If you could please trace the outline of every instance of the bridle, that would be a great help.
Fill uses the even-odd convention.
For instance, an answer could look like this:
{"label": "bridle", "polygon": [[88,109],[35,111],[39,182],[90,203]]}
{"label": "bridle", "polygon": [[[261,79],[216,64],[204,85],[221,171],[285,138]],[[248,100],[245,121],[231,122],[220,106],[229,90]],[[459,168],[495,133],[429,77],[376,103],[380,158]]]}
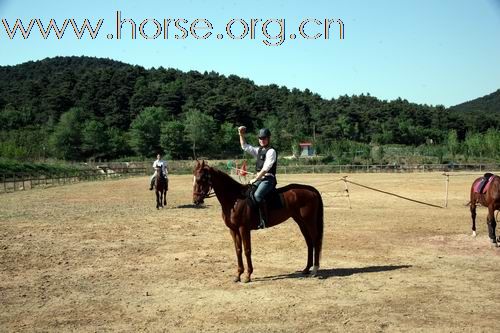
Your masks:
{"label": "bridle", "polygon": [[208,185],[206,191],[202,190],[203,191],[193,191],[193,195],[196,195],[201,196],[202,199],[209,198],[215,196],[215,192],[213,190],[213,186],[211,180],[211,175],[208,173],[203,173],[199,180],[195,180],[195,182],[198,186],[199,188],[206,187],[201,185],[199,182],[203,183],[203,185]]}

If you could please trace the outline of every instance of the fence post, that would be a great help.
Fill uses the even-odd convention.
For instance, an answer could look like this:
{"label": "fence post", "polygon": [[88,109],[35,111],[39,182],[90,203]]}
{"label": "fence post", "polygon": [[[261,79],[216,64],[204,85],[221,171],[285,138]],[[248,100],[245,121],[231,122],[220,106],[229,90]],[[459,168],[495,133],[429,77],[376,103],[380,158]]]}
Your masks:
{"label": "fence post", "polygon": [[449,174],[445,173],[444,175],[446,176],[445,185],[446,190],[445,193],[446,191],[445,202],[445,208],[447,208],[448,202],[448,195],[449,179]]}
{"label": "fence post", "polygon": [[344,176],[343,178],[342,176],[342,179],[344,183],[345,189],[346,194],[347,192],[347,196],[349,204],[349,208],[352,209],[350,199],[349,191],[346,179],[347,177],[348,176]]}

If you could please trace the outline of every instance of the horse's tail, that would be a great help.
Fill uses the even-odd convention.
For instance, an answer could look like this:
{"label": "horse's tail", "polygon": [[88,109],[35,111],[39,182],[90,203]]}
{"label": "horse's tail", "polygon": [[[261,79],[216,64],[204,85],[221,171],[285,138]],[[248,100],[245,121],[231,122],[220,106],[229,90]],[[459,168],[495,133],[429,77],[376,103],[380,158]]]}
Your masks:
{"label": "horse's tail", "polygon": [[321,255],[322,246],[324,230],[324,207],[322,197],[320,193],[318,191],[320,204],[320,209],[318,219],[318,228],[319,232],[318,241],[318,247],[320,255]]}
{"label": "horse's tail", "polygon": [[318,256],[321,256],[323,238],[324,230],[324,207],[322,197],[320,193],[317,189],[313,187],[314,192],[317,194],[319,201],[319,211],[318,211],[316,223],[318,232],[316,242],[317,246],[316,251],[318,252]]}

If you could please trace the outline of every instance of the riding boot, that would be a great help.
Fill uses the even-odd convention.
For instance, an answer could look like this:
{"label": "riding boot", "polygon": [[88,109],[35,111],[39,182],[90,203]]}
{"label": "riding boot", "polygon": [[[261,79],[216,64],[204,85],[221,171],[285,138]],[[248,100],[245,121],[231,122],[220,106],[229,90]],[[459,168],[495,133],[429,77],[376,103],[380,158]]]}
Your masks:
{"label": "riding boot", "polygon": [[264,228],[265,226],[265,220],[263,224],[262,220],[263,221],[261,210],[261,206],[260,204],[256,202],[255,198],[253,195],[253,193],[250,193],[247,199],[246,198],[247,203],[250,208],[251,211],[258,213],[259,219],[258,229]]}
{"label": "riding boot", "polygon": [[266,227],[268,215],[267,208],[267,203],[264,201],[262,201],[259,206],[259,219],[260,223],[258,228],[261,229],[267,228]]}
{"label": "riding boot", "polygon": [[150,189],[150,191],[153,190],[154,185],[155,181],[155,177],[154,176],[151,180],[150,185],[149,191]]}

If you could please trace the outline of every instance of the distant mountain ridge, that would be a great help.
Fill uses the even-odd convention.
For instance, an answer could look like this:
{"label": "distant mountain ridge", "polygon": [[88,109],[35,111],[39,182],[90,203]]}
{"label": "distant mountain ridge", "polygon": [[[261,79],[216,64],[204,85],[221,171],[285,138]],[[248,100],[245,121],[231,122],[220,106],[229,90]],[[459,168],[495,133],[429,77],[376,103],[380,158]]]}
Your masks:
{"label": "distant mountain ridge", "polygon": [[449,110],[453,111],[469,113],[476,112],[496,113],[500,114],[500,88],[498,90],[488,95],[474,99],[475,100],[468,101],[449,108]]}
{"label": "distant mountain ridge", "polygon": [[[470,133],[486,133],[489,129],[500,130],[500,119],[498,110],[500,103],[500,91],[450,108],[412,103],[402,97],[389,101],[365,94],[326,99],[308,89],[292,89],[274,84],[257,85],[250,79],[231,75],[227,76],[214,72],[182,71],[172,68],[146,68],[109,59],[71,56],[50,58],[11,66],[0,66],[0,156],[44,156],[78,160],[96,157],[109,159],[135,155],[152,156],[162,149],[179,158],[191,157],[190,143],[196,142],[197,149],[206,156],[226,157],[240,155],[236,127],[244,124],[252,134],[262,127],[269,127],[273,135],[273,145],[281,151],[289,151],[303,141],[313,141],[318,152],[332,153],[340,146],[335,143],[352,142],[367,145],[401,144],[415,146],[424,145],[428,142],[445,143],[450,131],[455,131],[461,141]],[[203,131],[207,130],[202,139],[192,139]],[[200,126],[195,119],[203,119]]]}

